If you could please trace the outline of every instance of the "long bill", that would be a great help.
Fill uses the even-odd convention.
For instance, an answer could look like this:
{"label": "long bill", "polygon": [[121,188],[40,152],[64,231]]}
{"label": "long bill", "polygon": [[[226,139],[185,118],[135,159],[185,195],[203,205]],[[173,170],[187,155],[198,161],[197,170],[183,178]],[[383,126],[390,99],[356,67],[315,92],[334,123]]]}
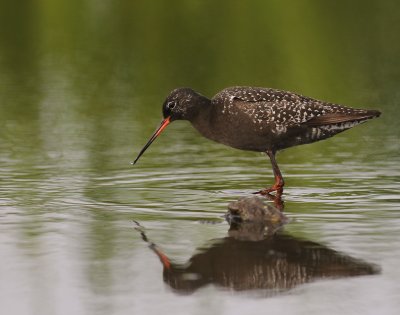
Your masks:
{"label": "long bill", "polygon": [[131,164],[136,164],[136,163],[142,155],[152,143],[165,128],[171,121],[170,117],[167,117],[162,121],[160,125],[153,134],[146,144],[141,150],[136,158]]}

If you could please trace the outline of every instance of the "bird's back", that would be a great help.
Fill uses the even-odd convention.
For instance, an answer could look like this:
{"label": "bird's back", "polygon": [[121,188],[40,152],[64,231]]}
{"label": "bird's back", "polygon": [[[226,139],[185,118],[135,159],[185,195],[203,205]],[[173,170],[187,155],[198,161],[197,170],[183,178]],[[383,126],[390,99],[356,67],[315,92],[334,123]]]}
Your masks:
{"label": "bird's back", "polygon": [[271,149],[277,150],[296,145],[309,143],[325,139],[350,128],[369,119],[380,116],[380,112],[375,110],[356,109],[332,103],[321,101],[290,92],[268,88],[248,87],[231,87],[223,90],[212,98],[212,112],[211,123],[223,141],[218,141],[240,149],[259,151],[263,151]]}

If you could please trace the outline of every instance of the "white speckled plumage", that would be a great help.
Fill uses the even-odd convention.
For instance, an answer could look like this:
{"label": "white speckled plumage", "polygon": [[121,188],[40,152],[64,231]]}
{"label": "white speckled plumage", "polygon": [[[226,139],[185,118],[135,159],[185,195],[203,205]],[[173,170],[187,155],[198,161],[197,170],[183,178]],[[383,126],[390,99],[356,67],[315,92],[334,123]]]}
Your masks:
{"label": "white speckled plumage", "polygon": [[[280,149],[294,145],[313,142],[327,138],[337,133],[348,129],[370,118],[363,117],[363,115],[369,116],[370,111],[362,109],[355,109],[331,103],[321,101],[290,92],[270,88],[248,87],[230,87],[221,91],[211,99],[212,112],[216,117],[220,111],[224,120],[237,126],[237,118],[248,133],[253,130],[252,144],[246,145],[243,140],[239,145],[224,137],[227,133],[220,128],[214,127],[219,139],[212,139],[242,149],[261,151],[268,149]],[[345,117],[355,117],[350,123],[338,123],[323,125],[310,127],[308,132],[304,130],[308,123],[316,118],[332,114]],[[284,135],[292,129],[302,131],[302,136],[289,142]],[[265,137],[265,147],[257,140],[260,135]],[[211,119],[218,124],[222,123],[220,119]]]}

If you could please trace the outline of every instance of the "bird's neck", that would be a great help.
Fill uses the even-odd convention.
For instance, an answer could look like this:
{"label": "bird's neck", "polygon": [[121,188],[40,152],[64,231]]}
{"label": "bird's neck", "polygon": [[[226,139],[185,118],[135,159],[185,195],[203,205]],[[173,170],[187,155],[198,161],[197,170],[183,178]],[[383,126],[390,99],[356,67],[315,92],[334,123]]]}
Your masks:
{"label": "bird's neck", "polygon": [[199,96],[196,100],[196,105],[192,115],[189,120],[196,129],[204,136],[210,138],[209,134],[211,131],[210,121],[211,123],[210,116],[212,108],[211,100],[203,96]]}

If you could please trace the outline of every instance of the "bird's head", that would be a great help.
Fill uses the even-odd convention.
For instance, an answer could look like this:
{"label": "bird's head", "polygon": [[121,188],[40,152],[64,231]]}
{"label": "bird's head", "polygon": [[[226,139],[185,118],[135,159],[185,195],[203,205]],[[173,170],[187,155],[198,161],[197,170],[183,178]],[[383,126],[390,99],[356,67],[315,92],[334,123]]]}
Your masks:
{"label": "bird's head", "polygon": [[191,120],[198,113],[201,101],[204,97],[199,94],[193,90],[189,88],[177,88],[171,92],[165,100],[163,104],[162,110],[164,119],[169,117],[171,121],[176,120]]}
{"label": "bird's head", "polygon": [[210,102],[208,99],[189,88],[177,88],[171,92],[165,100],[163,104],[162,110],[164,118],[160,125],[153,134],[149,140],[139,153],[137,157],[132,164],[136,163],[140,157],[151,144],[166,127],[170,123],[175,120],[188,120],[190,121],[196,117],[200,111],[202,103],[206,102]]}

